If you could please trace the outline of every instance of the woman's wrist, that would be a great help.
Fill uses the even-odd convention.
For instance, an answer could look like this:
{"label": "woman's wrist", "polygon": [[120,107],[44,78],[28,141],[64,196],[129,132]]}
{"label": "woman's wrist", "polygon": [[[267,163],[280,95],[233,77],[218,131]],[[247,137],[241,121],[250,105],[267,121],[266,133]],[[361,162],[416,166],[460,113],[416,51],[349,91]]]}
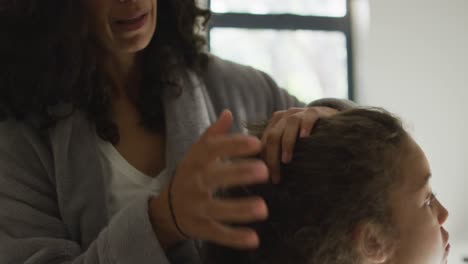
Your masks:
{"label": "woman's wrist", "polygon": [[169,248],[177,243],[186,239],[185,237],[181,235],[173,221],[170,210],[167,189],[158,196],[154,196],[150,198],[149,203],[149,215],[152,226],[155,233],[160,243],[164,250]]}

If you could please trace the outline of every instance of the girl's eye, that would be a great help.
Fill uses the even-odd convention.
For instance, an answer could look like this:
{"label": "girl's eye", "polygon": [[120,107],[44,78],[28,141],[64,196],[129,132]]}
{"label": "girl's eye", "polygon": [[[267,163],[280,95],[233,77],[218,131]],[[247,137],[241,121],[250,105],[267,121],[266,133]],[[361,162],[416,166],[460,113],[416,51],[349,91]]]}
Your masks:
{"label": "girl's eye", "polygon": [[436,194],[435,193],[431,193],[427,199],[425,205],[427,207],[432,208],[433,204],[433,202],[434,202],[436,198]]}

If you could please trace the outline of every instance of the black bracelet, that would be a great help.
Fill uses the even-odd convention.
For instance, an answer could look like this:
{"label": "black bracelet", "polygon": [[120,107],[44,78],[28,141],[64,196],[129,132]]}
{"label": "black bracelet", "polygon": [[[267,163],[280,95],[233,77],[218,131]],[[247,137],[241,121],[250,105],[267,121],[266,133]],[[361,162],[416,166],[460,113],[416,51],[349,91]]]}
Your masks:
{"label": "black bracelet", "polygon": [[189,239],[189,236],[182,231],[176,219],[172,203],[172,187],[175,176],[175,174],[170,181],[169,185],[168,196],[168,201],[169,207],[173,222],[174,223],[176,228],[181,235],[186,239]]}

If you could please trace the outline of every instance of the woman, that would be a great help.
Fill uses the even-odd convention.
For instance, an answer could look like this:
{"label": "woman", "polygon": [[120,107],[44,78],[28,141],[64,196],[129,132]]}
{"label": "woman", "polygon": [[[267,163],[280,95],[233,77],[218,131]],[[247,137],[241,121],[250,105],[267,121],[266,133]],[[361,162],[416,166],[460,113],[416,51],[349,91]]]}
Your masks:
{"label": "woman", "polygon": [[205,264],[247,264],[353,264],[392,263],[445,264],[450,249],[449,236],[443,225],[448,217],[448,212],[435,197],[429,182],[430,168],[424,153],[402,127],[400,121],[386,112],[378,109],[353,109],[319,121],[309,137],[299,139],[294,149],[294,157],[291,163],[282,165],[283,180],[279,185],[265,184],[228,190],[223,196],[240,198],[255,195],[264,198],[270,211],[268,220],[249,225],[260,235],[260,247],[253,251],[240,251],[215,245],[206,245],[205,251],[206,257]]}
{"label": "woman", "polygon": [[[200,19],[206,23],[210,12],[196,8],[194,0],[159,1],[155,0],[46,0],[38,2],[30,0],[0,2],[0,58],[0,114],[0,263],[169,263],[168,256],[176,260],[194,248],[190,239],[205,240],[232,247],[251,248],[258,246],[258,238],[254,230],[228,227],[225,223],[244,223],[268,217],[263,199],[220,200],[211,195],[221,186],[235,186],[264,182],[271,178],[277,183],[279,156],[286,162],[292,158],[290,153],[298,134],[307,135],[317,118],[334,114],[346,106],[344,102],[322,101],[309,108],[276,86],[270,77],[256,70],[219,59],[203,51],[204,39],[198,35]],[[273,116],[263,141],[240,134],[242,122],[268,119]],[[267,163],[244,159],[259,152],[262,144],[268,144]],[[234,162],[226,162],[226,157],[241,158]]]}

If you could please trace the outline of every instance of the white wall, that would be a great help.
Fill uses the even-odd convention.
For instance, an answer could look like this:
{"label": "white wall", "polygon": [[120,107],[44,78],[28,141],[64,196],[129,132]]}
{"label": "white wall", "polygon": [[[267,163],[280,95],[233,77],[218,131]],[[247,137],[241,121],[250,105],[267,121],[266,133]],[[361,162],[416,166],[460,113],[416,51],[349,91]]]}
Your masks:
{"label": "white wall", "polygon": [[361,104],[382,106],[404,118],[416,139],[425,151],[432,166],[433,177],[432,184],[440,199],[450,211],[450,216],[446,226],[450,230],[453,250],[449,263],[460,264],[462,254],[468,258],[468,159],[468,0],[370,0],[370,29],[367,39],[361,39],[358,46],[361,53],[357,60],[361,62],[360,81],[357,91],[357,99]]}

